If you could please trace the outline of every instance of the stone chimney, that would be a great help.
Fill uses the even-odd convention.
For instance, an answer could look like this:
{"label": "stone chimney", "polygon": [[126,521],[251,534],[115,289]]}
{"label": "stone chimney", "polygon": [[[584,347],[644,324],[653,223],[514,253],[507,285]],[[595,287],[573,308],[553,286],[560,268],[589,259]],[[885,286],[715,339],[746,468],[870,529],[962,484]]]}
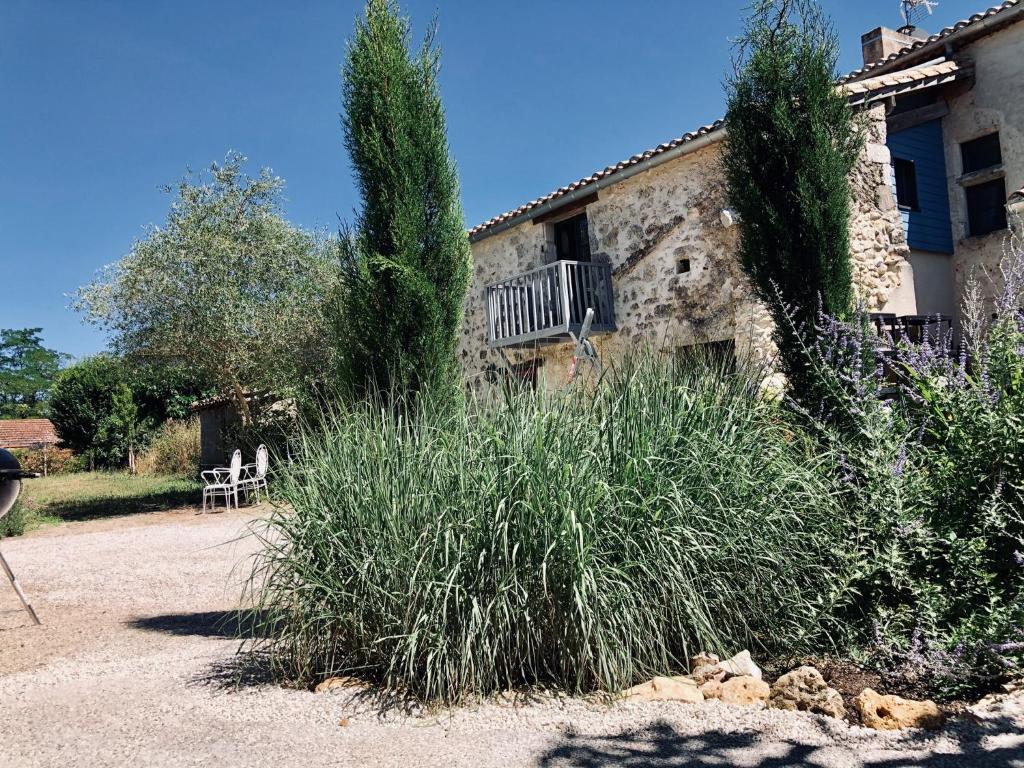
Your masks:
{"label": "stone chimney", "polygon": [[861,36],[863,60],[865,66],[878,62],[910,45],[919,39],[926,36],[922,31],[912,27],[904,27],[899,30],[894,30],[884,27],[879,27]]}

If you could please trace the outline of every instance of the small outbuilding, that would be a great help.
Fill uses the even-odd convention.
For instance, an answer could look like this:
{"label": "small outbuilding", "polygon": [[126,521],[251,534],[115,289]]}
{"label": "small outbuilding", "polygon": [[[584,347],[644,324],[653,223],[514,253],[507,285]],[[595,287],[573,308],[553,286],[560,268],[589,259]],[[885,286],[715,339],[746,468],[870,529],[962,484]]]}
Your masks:
{"label": "small outbuilding", "polygon": [[7,449],[24,449],[33,450],[56,447],[59,443],[60,439],[53,424],[49,419],[41,418],[15,419],[0,420],[0,448]]}
{"label": "small outbuilding", "polygon": [[227,460],[227,451],[225,436],[233,430],[238,428],[241,422],[238,411],[232,398],[225,396],[208,398],[193,403],[192,410],[198,416],[200,427],[200,463],[203,468],[224,466]]}

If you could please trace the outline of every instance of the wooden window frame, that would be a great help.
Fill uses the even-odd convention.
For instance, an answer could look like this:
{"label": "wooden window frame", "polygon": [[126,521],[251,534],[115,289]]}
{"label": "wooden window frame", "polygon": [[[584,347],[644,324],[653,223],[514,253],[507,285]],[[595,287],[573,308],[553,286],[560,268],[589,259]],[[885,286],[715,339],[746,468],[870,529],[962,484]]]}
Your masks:
{"label": "wooden window frame", "polygon": [[893,158],[893,165],[894,183],[896,190],[897,207],[902,211],[917,212],[921,211],[916,165],[915,161],[904,158]]}

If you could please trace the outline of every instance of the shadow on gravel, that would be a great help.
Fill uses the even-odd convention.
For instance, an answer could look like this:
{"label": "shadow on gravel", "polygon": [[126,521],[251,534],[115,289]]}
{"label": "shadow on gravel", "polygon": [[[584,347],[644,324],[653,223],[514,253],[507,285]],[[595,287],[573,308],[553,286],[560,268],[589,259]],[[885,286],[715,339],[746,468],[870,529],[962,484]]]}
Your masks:
{"label": "shadow on gravel", "polygon": [[274,680],[269,659],[264,655],[245,650],[249,641],[266,635],[269,628],[266,612],[251,609],[240,611],[217,611],[165,614],[134,619],[125,623],[131,628],[183,637],[205,637],[234,639],[239,641],[239,652],[225,660],[217,662],[195,678],[193,682],[225,689],[262,685]]}
{"label": "shadow on gravel", "polygon": [[250,639],[256,636],[256,628],[266,626],[265,616],[262,612],[251,610],[244,611],[204,612],[166,614],[135,619],[126,623],[130,628],[181,636],[223,637],[244,640]]}
{"label": "shadow on gravel", "polygon": [[273,683],[275,679],[269,660],[263,655],[249,652],[241,647],[235,655],[227,659],[213,663],[207,669],[192,680],[193,684],[210,686],[222,690],[236,690]]}
{"label": "shadow on gravel", "polygon": [[[734,732],[712,729],[696,735],[684,735],[667,723],[659,722],[646,729],[626,731],[607,737],[574,736],[570,731],[566,739],[539,758],[538,765],[544,768],[615,766],[629,768],[666,768],[670,767],[705,768],[740,765],[756,768],[788,768],[792,766],[848,765],[836,761],[836,750],[845,746],[817,746],[774,740],[753,732]],[[926,732],[909,732],[889,745],[881,743],[871,746],[880,750],[889,747],[890,756],[863,759],[863,768],[908,768],[915,765],[924,768],[1018,768],[1024,764],[1024,749],[1019,745],[982,747],[982,736],[998,733],[1021,733],[1020,725],[1007,717],[988,721],[983,729],[960,723],[945,733],[959,747],[955,752],[944,754],[915,754],[901,751],[919,749],[925,752],[934,747],[934,735]],[[844,749],[856,753],[861,745],[854,743],[846,744]]]}
{"label": "shadow on gravel", "polygon": [[198,491],[194,488],[157,491],[146,494],[125,497],[114,495],[107,497],[101,497],[55,501],[46,504],[43,510],[45,514],[59,518],[65,522],[80,522],[152,512],[159,512],[182,508],[199,508],[197,501]]}

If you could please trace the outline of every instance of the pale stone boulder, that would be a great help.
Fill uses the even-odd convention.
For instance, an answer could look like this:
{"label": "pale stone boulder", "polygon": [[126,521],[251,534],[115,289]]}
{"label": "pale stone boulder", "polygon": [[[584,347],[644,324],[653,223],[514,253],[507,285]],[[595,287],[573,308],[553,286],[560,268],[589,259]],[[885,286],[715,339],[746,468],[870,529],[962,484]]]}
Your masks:
{"label": "pale stone boulder", "polygon": [[702,685],[713,680],[723,682],[731,677],[748,676],[758,680],[762,679],[762,673],[759,667],[754,663],[748,650],[744,650],[731,658],[720,662],[717,656],[710,654],[700,654],[691,660],[692,675],[697,682]]}
{"label": "pale stone boulder", "polygon": [[703,685],[712,682],[722,682],[726,679],[727,675],[726,671],[721,668],[720,664],[706,664],[693,669],[692,676],[699,685]]}
{"label": "pale stone boulder", "polygon": [[705,699],[722,699],[722,682],[716,679],[710,679],[700,685],[700,689]]}
{"label": "pale stone boulder", "polygon": [[865,726],[879,730],[897,730],[907,728],[937,729],[945,723],[945,716],[934,702],[929,700],[921,701],[911,700],[892,695],[881,695],[868,687],[853,701]]}
{"label": "pale stone boulder", "polygon": [[747,675],[728,678],[725,682],[709,681],[700,687],[705,699],[716,698],[727,704],[747,706],[765,703],[769,699],[770,687],[767,683]]}
{"label": "pale stone boulder", "polygon": [[762,677],[762,671],[753,661],[749,650],[744,650],[731,658],[724,661],[720,662],[719,666],[726,672],[727,677],[748,676],[760,681]]}
{"label": "pale stone boulder", "polygon": [[841,696],[838,691],[827,686],[820,672],[812,666],[802,666],[781,676],[770,688],[769,707],[785,710],[802,711],[838,718],[845,717],[845,707]]}
{"label": "pale stone boulder", "polygon": [[1003,684],[1003,693],[995,693],[987,695],[975,704],[968,708],[968,716],[978,722],[982,722],[1000,719],[1011,719],[1024,721],[1024,680]]}
{"label": "pale stone boulder", "polygon": [[703,702],[704,698],[696,682],[691,678],[682,676],[673,678],[658,676],[647,682],[632,687],[622,692],[623,697],[629,701],[675,701],[698,704]]}

